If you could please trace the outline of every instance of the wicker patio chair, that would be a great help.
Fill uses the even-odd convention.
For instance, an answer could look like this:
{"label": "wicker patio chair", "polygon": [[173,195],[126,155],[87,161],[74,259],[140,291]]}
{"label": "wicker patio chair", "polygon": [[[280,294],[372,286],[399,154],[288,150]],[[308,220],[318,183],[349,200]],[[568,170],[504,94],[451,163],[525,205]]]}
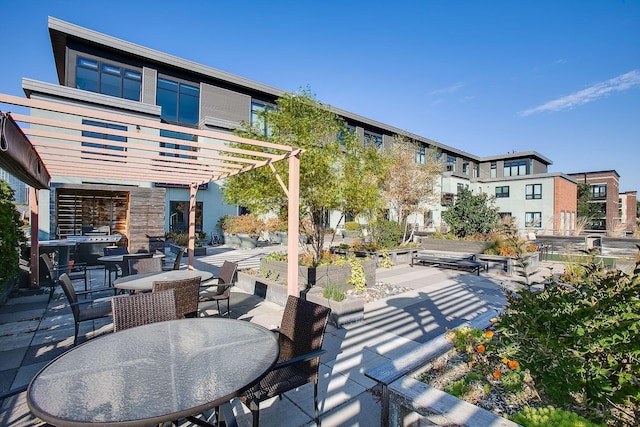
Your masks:
{"label": "wicker patio chair", "polygon": [[127,260],[128,264],[129,275],[139,274],[143,273],[160,272],[162,271],[162,258],[136,258]]}
{"label": "wicker patio chair", "polygon": [[172,266],[162,267],[163,271],[175,270],[179,270],[180,269],[181,261],[183,256],[187,250],[188,249],[183,247],[180,250],[176,256],[176,257]]}
{"label": "wicker patio chair", "polygon": [[[108,261],[104,261],[105,275],[105,281],[110,287],[112,282],[111,278],[111,274],[115,272],[115,277],[118,278],[121,273],[122,268],[121,266],[122,262]],[[123,246],[116,246],[114,247],[104,247],[103,252],[104,256],[117,255],[124,255],[128,254],[127,248]],[[109,275],[108,280],[107,282],[107,274]]]}
{"label": "wicker patio chair", "polygon": [[[222,317],[222,313],[220,310],[220,301],[227,301],[227,316],[230,317],[230,301],[231,287],[234,285],[238,266],[237,263],[226,261],[225,260],[218,276],[212,280],[217,280],[217,286],[208,283],[204,286],[207,288],[200,292],[199,301],[204,302],[215,301],[217,306],[218,315]],[[211,289],[215,286],[215,290]]]}
{"label": "wicker patio chair", "polygon": [[154,254],[150,253],[135,253],[133,254],[127,254],[123,255],[123,261],[121,266],[122,270],[122,276],[127,276],[131,274],[129,271],[129,263],[128,261],[132,259],[147,258],[152,258]]}
{"label": "wicker patio chair", "polygon": [[70,280],[84,280],[84,288],[86,292],[88,290],[87,273],[86,263],[78,264],[61,265],[55,266],[48,254],[41,254],[40,257],[47,271],[47,275],[49,280],[50,291],[49,300],[53,297],[54,290],[58,283],[58,278],[61,273],[66,273]]}
{"label": "wicker patio chair", "polygon": [[77,345],[78,338],[79,326],[81,322],[94,320],[111,316],[111,307],[106,300],[103,303],[91,301],[85,301],[79,302],[78,297],[71,280],[67,273],[62,273],[59,278],[60,283],[69,303],[73,314],[75,326],[74,341],[74,345]]}
{"label": "wicker patio chair", "polygon": [[152,323],[177,319],[176,308],[175,289],[170,289],[165,291],[151,292],[117,296],[111,299],[111,307],[113,319],[114,332],[134,327]]}
{"label": "wicker patio chair", "polygon": [[179,280],[165,281],[157,281],[153,282],[152,292],[164,291],[170,289],[175,289],[176,310],[178,318],[191,317],[197,317],[198,311],[198,301],[201,279],[199,275],[198,277]]}
{"label": "wicker patio chair", "polygon": [[318,390],[318,370],[320,362],[320,356],[325,352],[322,348],[323,339],[330,312],[329,308],[292,296],[288,296],[279,332],[280,353],[279,360],[272,370],[257,384],[245,392],[239,399],[251,410],[253,417],[253,427],[259,427],[259,403],[267,399],[277,396],[308,383],[314,383],[314,404],[315,422],[319,427]]}

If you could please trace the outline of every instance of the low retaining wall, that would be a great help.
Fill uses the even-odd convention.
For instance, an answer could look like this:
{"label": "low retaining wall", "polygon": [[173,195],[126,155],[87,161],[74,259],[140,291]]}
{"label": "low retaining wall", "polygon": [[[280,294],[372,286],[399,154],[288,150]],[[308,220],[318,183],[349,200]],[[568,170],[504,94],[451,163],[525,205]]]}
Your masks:
{"label": "low retaining wall", "polygon": [[[406,249],[398,249],[386,251],[389,258],[394,265],[401,264],[409,264],[412,258],[421,248],[408,248]],[[381,267],[384,256],[382,252],[356,251],[347,249],[335,248],[330,248],[331,252],[334,253],[343,255],[354,254],[359,257],[366,257],[376,261],[376,267]]]}
{"label": "low retaining wall", "polygon": [[[306,287],[333,285],[342,290],[345,291],[352,286],[345,282],[351,278],[351,268],[349,264],[341,265],[327,265],[316,267],[312,267],[298,266],[299,278],[299,285]],[[287,263],[279,261],[267,261],[263,259],[261,262],[261,271],[269,272],[269,276],[286,279],[287,275]],[[370,286],[374,285],[376,281],[376,260],[361,260],[366,278],[366,284]]]}
{"label": "low retaining wall", "polygon": [[[457,426],[466,427],[517,427],[517,424],[430,386],[415,379],[414,376],[426,370],[433,361],[451,349],[452,345],[446,338],[445,333],[404,355],[374,368],[365,371],[365,375],[382,385],[382,395],[381,426],[399,427],[409,425]],[[483,329],[490,325],[490,320],[500,313],[493,310],[482,314],[460,326]]]}
{"label": "low retaining wall", "polygon": [[[285,306],[288,295],[287,286],[281,283],[261,277],[257,275],[245,273],[238,270],[236,286],[244,291],[280,305]],[[298,289],[301,290],[305,288],[303,287]]]}
{"label": "low retaining wall", "polygon": [[329,320],[336,328],[341,328],[347,325],[352,325],[364,322],[364,298],[347,296],[344,300],[339,302],[323,297],[321,288],[314,287],[306,293],[306,299],[317,304],[330,308],[331,312]]}

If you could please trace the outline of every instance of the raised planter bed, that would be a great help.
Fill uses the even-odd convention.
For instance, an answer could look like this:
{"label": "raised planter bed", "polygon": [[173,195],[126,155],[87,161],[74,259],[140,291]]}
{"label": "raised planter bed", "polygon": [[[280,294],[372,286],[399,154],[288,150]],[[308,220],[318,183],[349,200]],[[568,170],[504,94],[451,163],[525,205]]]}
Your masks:
{"label": "raised planter bed", "polygon": [[[452,348],[452,344],[447,341],[444,333],[412,351],[398,358],[366,371],[365,375],[382,385],[382,396],[381,425],[396,427],[408,425],[417,425],[479,427],[517,427],[518,425],[506,419],[432,387],[414,378],[418,374],[424,371],[437,358],[441,356]],[[498,315],[497,311],[489,311],[460,326],[483,329],[490,324],[490,319]]]}
{"label": "raised planter bed", "polygon": [[[394,265],[401,264],[409,264],[412,258],[421,248],[407,248],[405,249],[396,249],[387,251],[387,254]],[[334,253],[344,255],[354,254],[358,257],[367,257],[376,261],[376,266],[380,268],[384,257],[382,252],[359,251],[337,248],[331,248],[331,252]]]}
{"label": "raised planter bed", "polygon": [[426,250],[439,251],[462,252],[472,254],[483,253],[486,248],[490,243],[485,241],[461,240],[452,240],[428,238],[421,238],[420,241],[421,247]]}
{"label": "raised planter bed", "polygon": [[[299,285],[306,287],[333,285],[344,291],[352,286],[345,282],[351,278],[351,268],[349,264],[343,265],[327,265],[316,267],[312,267],[298,266],[299,280]],[[279,261],[267,261],[263,259],[260,268],[263,274],[268,272],[268,276],[274,278],[279,281],[286,281],[287,273],[287,263]],[[367,285],[373,285],[376,281],[376,261],[364,259],[361,262],[363,266]]]}
{"label": "raised planter bed", "polygon": [[364,322],[364,299],[359,297],[347,296],[344,300],[339,302],[323,297],[323,289],[319,287],[314,287],[306,293],[306,299],[317,304],[330,308],[331,312],[329,321],[337,328],[341,328],[346,325],[358,324]]}
{"label": "raised planter bed", "polygon": [[[236,286],[241,289],[251,294],[258,296],[267,300],[283,306],[286,304],[288,294],[287,291],[287,286],[282,283],[262,277],[256,274],[250,274],[238,270]],[[299,288],[299,290],[303,290],[305,287]]]}

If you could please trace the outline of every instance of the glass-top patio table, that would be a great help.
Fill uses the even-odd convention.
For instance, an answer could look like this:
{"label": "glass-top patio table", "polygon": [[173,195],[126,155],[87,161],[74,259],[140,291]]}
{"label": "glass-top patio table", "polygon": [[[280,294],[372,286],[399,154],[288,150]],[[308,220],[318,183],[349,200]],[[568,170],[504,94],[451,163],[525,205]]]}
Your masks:
{"label": "glass-top patio table", "polygon": [[124,330],[89,341],[65,353],[45,366],[32,380],[27,391],[28,406],[35,416],[51,424],[59,426],[81,426],[98,423],[103,426],[146,426],[184,418],[224,404],[261,379],[275,364],[279,354],[279,346],[275,335],[266,328],[246,321],[218,318],[198,318],[156,323]]}
{"label": "glass-top patio table", "polygon": [[202,283],[213,278],[213,273],[207,271],[197,270],[169,270],[171,271],[166,271],[150,273],[143,273],[120,277],[113,282],[115,288],[123,290],[134,291],[145,291],[152,290],[154,280],[155,281],[159,281],[180,280],[200,276]]}

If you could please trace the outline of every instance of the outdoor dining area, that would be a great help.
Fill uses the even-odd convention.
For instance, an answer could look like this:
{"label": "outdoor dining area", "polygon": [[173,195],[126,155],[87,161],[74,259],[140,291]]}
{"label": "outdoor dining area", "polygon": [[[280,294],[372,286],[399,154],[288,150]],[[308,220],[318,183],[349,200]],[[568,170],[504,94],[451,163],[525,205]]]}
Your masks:
{"label": "outdoor dining area", "polygon": [[[255,323],[231,318],[230,292],[235,283],[238,264],[225,260],[215,276],[211,271],[184,268],[181,251],[172,263],[163,266],[164,253],[125,254],[124,249],[105,249],[103,272],[98,268],[85,269],[72,276],[69,269],[55,266],[47,253],[41,256],[50,273],[50,291],[52,295],[63,291],[74,317],[75,334],[72,348],[53,360],[35,375],[26,388],[27,403],[32,415],[55,426],[95,424],[137,426],[159,425],[168,421],[177,425],[237,425],[229,402],[236,397],[252,412],[253,425],[259,426],[260,402],[310,382],[314,383],[314,405],[318,409],[318,370],[323,338],[330,310],[294,296],[289,296],[278,330],[272,330]],[[79,333],[81,323],[107,318],[113,326],[105,332],[94,337]],[[200,310],[203,305],[216,302],[213,310]]]}

